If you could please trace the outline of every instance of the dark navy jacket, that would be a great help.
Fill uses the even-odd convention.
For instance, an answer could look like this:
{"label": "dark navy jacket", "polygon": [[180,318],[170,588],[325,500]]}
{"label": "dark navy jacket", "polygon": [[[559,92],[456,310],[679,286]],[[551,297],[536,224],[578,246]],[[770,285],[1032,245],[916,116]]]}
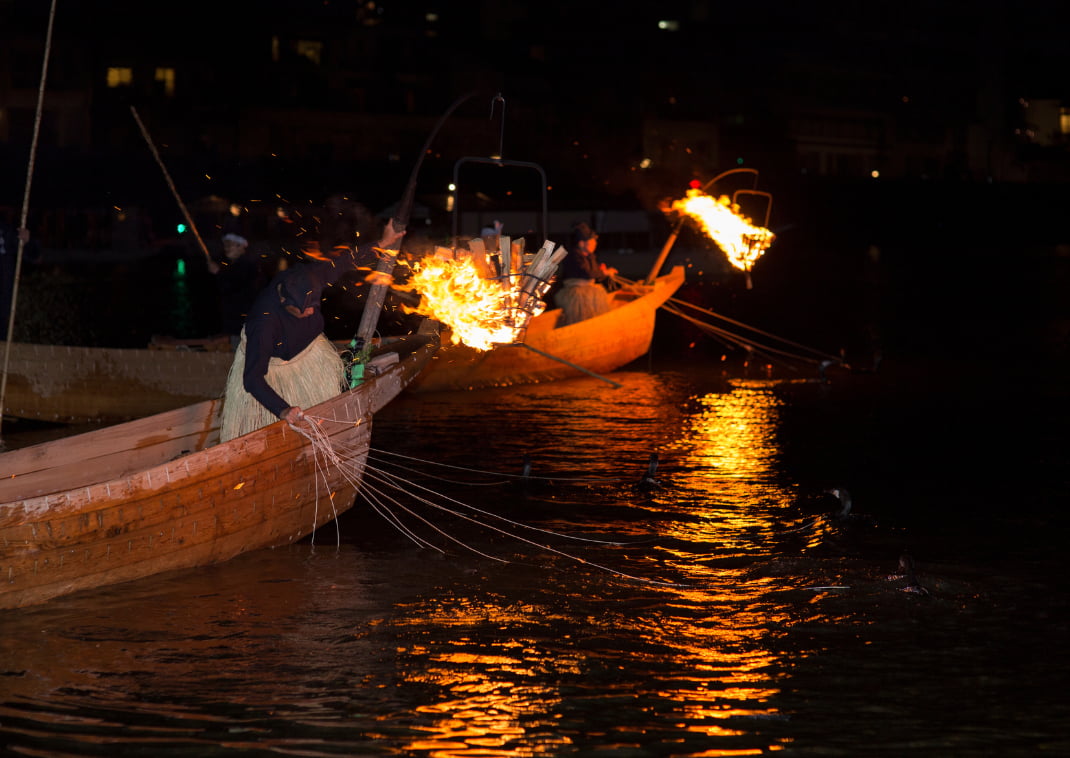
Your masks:
{"label": "dark navy jacket", "polygon": [[[324,331],[324,320],[320,307],[324,288],[334,283],[346,273],[362,268],[373,268],[377,259],[371,246],[361,246],[356,254],[344,253],[338,258],[326,261],[306,261],[276,275],[257,297],[249,311],[245,324],[246,350],[243,384],[246,390],[271,412],[280,417],[291,404],[277,393],[265,380],[271,357],[290,360],[299,354]],[[307,304],[314,308],[313,314],[305,318],[298,318],[287,312],[280,297],[299,290],[303,298],[298,307]]]}

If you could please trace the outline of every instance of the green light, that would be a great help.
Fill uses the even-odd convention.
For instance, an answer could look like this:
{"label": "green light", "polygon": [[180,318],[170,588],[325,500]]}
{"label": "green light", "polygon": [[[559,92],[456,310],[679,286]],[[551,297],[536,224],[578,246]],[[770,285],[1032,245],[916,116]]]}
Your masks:
{"label": "green light", "polygon": [[176,275],[181,277],[186,275],[186,267],[185,260],[180,258],[177,262],[176,269]]}
{"label": "green light", "polygon": [[736,161],[737,165],[741,165],[740,166],[744,164],[744,159],[741,157],[737,157]]}
{"label": "green light", "polygon": [[183,223],[179,223],[176,227],[177,233],[181,234],[185,232],[187,228],[185,224]]}

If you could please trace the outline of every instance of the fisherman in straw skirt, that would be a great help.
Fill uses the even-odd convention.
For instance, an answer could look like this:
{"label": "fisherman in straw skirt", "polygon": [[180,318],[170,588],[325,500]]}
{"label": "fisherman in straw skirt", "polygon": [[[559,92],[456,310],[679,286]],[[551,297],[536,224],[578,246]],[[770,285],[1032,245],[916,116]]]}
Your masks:
{"label": "fisherman in straw skirt", "polygon": [[[363,244],[355,251],[344,252],[337,258],[302,262],[278,274],[258,296],[250,309],[228,378],[223,411],[221,439],[227,441],[282,419],[294,425],[305,417],[302,410],[328,400],[344,389],[344,364],[337,350],[324,335],[324,319],[320,309],[323,290],[349,271],[361,268],[375,268],[376,256],[373,246]],[[405,232],[396,230],[391,220],[383,229],[377,248],[395,250]]]}
{"label": "fisherman in straw skirt", "polygon": [[595,254],[598,235],[587,223],[581,222],[574,227],[567,257],[562,261],[560,276],[562,285],[555,296],[555,304],[563,310],[557,326],[565,326],[597,316],[610,310],[608,295],[603,283],[618,271],[599,262]]}

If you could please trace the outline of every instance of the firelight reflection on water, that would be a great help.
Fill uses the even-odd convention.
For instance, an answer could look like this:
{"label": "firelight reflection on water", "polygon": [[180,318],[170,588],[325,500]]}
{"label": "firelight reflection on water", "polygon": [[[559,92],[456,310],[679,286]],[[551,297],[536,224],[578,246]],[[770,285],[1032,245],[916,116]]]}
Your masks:
{"label": "firelight reflection on water", "polygon": [[[1026,565],[1002,565],[998,580],[971,565],[921,563],[932,597],[907,595],[887,580],[898,553],[886,553],[881,525],[861,535],[840,533],[800,505],[818,475],[785,452],[813,449],[812,425],[793,425],[800,401],[826,413],[819,387],[802,386],[794,396],[760,383],[730,385],[692,370],[685,373],[619,372],[619,391],[593,379],[483,392],[403,397],[375,416],[374,452],[405,454],[412,469],[441,475],[431,486],[486,511],[564,535],[604,541],[580,543],[542,533],[535,539],[579,560],[433,513],[425,514],[481,556],[441,539],[446,555],[415,547],[364,505],[342,516],[339,546],[332,526],[315,543],[252,553],[214,567],[155,577],[0,615],[0,742],[16,753],[45,755],[137,755],[200,756],[256,752],[293,756],[382,755],[513,757],[540,755],[929,755],[986,756],[1059,743],[1062,646],[1038,637],[1058,612],[1021,590],[1042,584]],[[1024,678],[1017,664],[1023,640],[1047,654]],[[652,451],[659,454],[658,489],[637,487]],[[534,482],[502,481],[520,472],[522,455],[530,455]],[[975,681],[984,698],[962,698],[954,687]],[[992,708],[985,704],[1014,702],[1029,708]]]}
{"label": "firelight reflection on water", "polygon": [[[686,399],[673,384],[643,374],[628,374],[623,388],[607,395],[586,382],[566,383],[555,387],[484,393],[481,412],[505,428],[524,428],[526,441],[551,457],[551,439],[598,439],[598,444],[569,446],[569,460],[594,478],[619,475],[622,463],[640,461],[639,444],[658,446],[672,487],[634,504],[634,491],[617,489],[607,503],[588,493],[584,510],[552,518],[552,529],[572,533],[586,518],[603,519],[588,528],[648,536],[653,523],[664,546],[635,550],[634,564],[623,568],[643,576],[669,572],[676,584],[649,588],[629,598],[636,588],[610,584],[571,599],[577,604],[602,603],[582,621],[582,630],[551,641],[517,632],[550,619],[568,627],[576,623],[558,590],[546,603],[506,603],[499,597],[474,606],[469,597],[444,597],[411,609],[413,629],[438,629],[431,643],[405,652],[413,665],[403,668],[409,682],[437,687],[445,699],[420,710],[438,716],[433,727],[408,747],[446,755],[516,755],[519,744],[545,754],[598,737],[619,748],[631,748],[650,739],[651,728],[637,726],[630,737],[626,725],[583,730],[583,739],[568,734],[563,716],[579,691],[600,707],[631,708],[672,721],[653,730],[679,730],[682,744],[719,738],[744,739],[748,731],[737,724],[779,717],[770,701],[777,691],[769,672],[778,669],[777,655],[764,644],[770,626],[782,617],[764,598],[770,581],[739,581],[738,571],[714,570],[702,564],[712,544],[720,551],[749,548],[754,535],[774,528],[761,509],[753,509],[756,486],[764,499],[789,497],[773,486],[778,398],[767,389],[711,392]],[[449,396],[435,403],[436,422],[422,414],[421,426],[448,427],[471,399]],[[628,664],[593,677],[591,662],[608,656],[598,646],[609,643]],[[514,417],[518,413],[554,421],[541,429]],[[726,748],[722,754],[745,754],[753,748]],[[592,401],[592,397],[613,399],[612,405]],[[548,674],[554,686],[538,686]],[[776,741],[763,743],[762,749],[776,748]],[[562,505],[580,505],[572,498]]]}

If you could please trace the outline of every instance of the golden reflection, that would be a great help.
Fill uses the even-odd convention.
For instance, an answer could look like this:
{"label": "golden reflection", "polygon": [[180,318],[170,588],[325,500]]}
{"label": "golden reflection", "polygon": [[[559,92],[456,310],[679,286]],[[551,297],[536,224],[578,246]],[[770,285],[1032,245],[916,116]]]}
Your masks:
{"label": "golden reflection", "polygon": [[752,551],[774,535],[778,528],[774,517],[792,497],[791,493],[776,483],[775,465],[780,453],[776,434],[783,402],[768,385],[738,386],[726,393],[712,393],[693,400],[698,409],[683,421],[683,432],[673,446],[677,455],[679,472],[673,476],[695,499],[693,505],[662,528],[669,536],[716,546],[725,551]]}
{"label": "golden reflection", "polygon": [[[409,684],[435,685],[443,699],[417,707],[417,712],[431,716],[432,723],[419,729],[425,733],[406,744],[406,751],[417,751],[439,758],[458,756],[522,756],[555,754],[572,740],[552,728],[562,699],[556,687],[545,683],[581,673],[578,654],[551,656],[540,643],[507,632],[554,616],[545,608],[525,602],[503,605],[491,602],[479,603],[470,598],[445,599],[410,609],[405,624],[436,631],[428,638],[436,642],[399,649],[400,675]],[[486,640],[485,627],[503,631]]]}
{"label": "golden reflection", "polygon": [[[759,384],[691,399],[674,422],[672,489],[649,497],[643,507],[658,512],[657,532],[673,540],[635,560],[649,562],[649,572],[640,567],[631,573],[655,575],[670,567],[681,585],[646,591],[595,581],[577,591],[576,603],[599,602],[600,613],[583,616],[583,636],[546,639],[546,630],[572,629],[578,623],[568,599],[538,594],[515,600],[510,597],[437,596],[405,607],[394,622],[412,630],[411,642],[396,650],[398,686],[432,689],[417,712],[425,718],[402,752],[452,758],[463,756],[509,757],[560,754],[596,741],[601,749],[642,750],[655,738],[648,730],[669,728],[687,755],[754,755],[782,749],[784,737],[756,734],[755,723],[779,719],[777,676],[786,666],[770,635],[793,622],[791,605],[772,599],[784,585],[780,576],[750,574],[747,563],[719,562],[721,555],[768,552],[761,541],[777,528],[776,518],[794,498],[777,473],[782,402],[769,386]],[[622,708],[629,714],[612,726],[600,719],[577,733],[576,708]],[[591,422],[601,408],[567,416],[579,438]],[[651,393],[637,393],[631,417],[643,419]],[[617,653],[628,658],[619,673],[606,669]],[[615,435],[608,435],[600,454],[610,459]],[[554,407],[560,412],[564,388],[553,389]],[[680,405],[661,400],[649,415]],[[564,421],[555,428],[559,440],[568,427]]]}
{"label": "golden reflection", "polygon": [[777,451],[774,437],[781,403],[769,389],[737,388],[731,392],[709,394],[699,399],[702,411],[691,418],[686,442],[696,463],[700,465],[698,477],[703,478],[752,480],[767,474]]}

